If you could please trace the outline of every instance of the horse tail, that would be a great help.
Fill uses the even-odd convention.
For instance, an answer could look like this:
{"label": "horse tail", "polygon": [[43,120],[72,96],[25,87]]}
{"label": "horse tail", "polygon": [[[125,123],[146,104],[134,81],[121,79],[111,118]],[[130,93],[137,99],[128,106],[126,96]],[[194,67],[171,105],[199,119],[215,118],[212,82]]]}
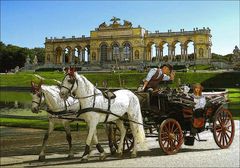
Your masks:
{"label": "horse tail", "polygon": [[139,100],[136,95],[133,95],[130,101],[129,108],[128,116],[130,120],[132,120],[138,123],[135,123],[130,121],[130,125],[133,124],[136,131],[136,137],[137,143],[139,143],[143,148],[146,147],[145,140],[145,133],[143,125],[143,120],[142,116],[141,111]]}

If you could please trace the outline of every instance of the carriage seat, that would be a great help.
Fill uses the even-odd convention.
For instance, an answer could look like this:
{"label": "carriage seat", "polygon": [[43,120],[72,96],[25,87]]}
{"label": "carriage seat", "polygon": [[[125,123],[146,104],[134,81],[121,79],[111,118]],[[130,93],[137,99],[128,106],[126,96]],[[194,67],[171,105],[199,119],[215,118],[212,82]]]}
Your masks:
{"label": "carriage seat", "polygon": [[115,99],[116,97],[116,95],[112,92],[108,90],[104,90],[106,91],[102,91],[103,96],[107,99]]}

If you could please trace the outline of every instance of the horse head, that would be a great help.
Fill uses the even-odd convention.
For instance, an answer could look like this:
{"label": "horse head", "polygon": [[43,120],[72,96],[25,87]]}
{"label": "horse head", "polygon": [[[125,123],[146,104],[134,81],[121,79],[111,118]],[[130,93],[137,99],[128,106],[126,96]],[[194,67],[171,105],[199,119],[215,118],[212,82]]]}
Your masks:
{"label": "horse head", "polygon": [[60,91],[60,97],[66,100],[72,93],[74,93],[77,88],[77,84],[76,73],[75,68],[65,68],[65,74],[66,74],[61,84]]}
{"label": "horse head", "polygon": [[38,85],[36,84],[32,81],[31,82],[31,89],[32,95],[31,93],[32,97],[32,104],[31,109],[33,113],[38,113],[39,109],[40,109],[40,105],[43,103],[44,99],[43,93],[41,91],[41,85],[43,84],[42,79]]}

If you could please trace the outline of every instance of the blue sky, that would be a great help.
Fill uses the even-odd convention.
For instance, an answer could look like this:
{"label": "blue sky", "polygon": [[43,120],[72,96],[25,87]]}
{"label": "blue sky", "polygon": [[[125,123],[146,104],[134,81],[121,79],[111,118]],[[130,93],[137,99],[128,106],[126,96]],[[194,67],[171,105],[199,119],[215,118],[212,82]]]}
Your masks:
{"label": "blue sky", "polygon": [[212,48],[212,52],[220,54],[225,54],[232,53],[235,45],[239,45],[239,1],[13,1],[1,0],[1,41],[7,44],[13,44],[18,46],[31,48],[38,47],[44,47],[45,37],[56,37],[60,38],[63,36],[69,37],[74,36],[79,37],[83,35],[90,36],[90,31],[96,28],[103,22],[110,23],[110,19],[115,16],[124,20],[128,20],[132,22],[134,27],[140,25],[144,28],[153,32],[158,29],[161,32],[167,32],[169,28],[173,31],[179,31],[183,28],[187,31],[197,27],[199,28],[208,27],[211,29],[212,39],[213,44]]}

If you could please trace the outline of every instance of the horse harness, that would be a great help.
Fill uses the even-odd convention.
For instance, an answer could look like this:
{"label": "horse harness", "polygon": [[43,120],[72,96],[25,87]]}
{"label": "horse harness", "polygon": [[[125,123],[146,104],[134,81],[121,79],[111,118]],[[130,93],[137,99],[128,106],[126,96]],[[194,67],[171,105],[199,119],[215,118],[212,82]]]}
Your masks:
{"label": "horse harness", "polygon": [[[102,93],[96,93],[96,88],[94,88],[94,92],[93,95],[91,95],[83,97],[77,98],[78,99],[85,99],[91,97],[93,97],[93,104],[92,108],[89,108],[81,109],[81,107],[77,113],[77,117],[82,114],[88,112],[92,111],[104,113],[102,112],[105,111],[106,117],[104,123],[106,123],[108,119],[110,114],[114,114],[110,111],[111,105],[111,99],[115,99],[116,97],[116,95],[112,92],[108,91],[110,90],[102,91]],[[102,94],[104,98],[106,98],[108,101],[108,108],[107,110],[103,110],[98,108],[95,108],[96,96]],[[71,92],[73,88],[75,83],[76,83],[78,87],[78,81],[73,77],[72,79],[68,81],[68,82],[72,84],[71,88],[66,87],[66,86],[62,85],[60,86],[68,90],[68,92],[71,96]],[[63,80],[65,79],[67,75],[66,75],[64,79]]]}
{"label": "horse harness", "polygon": [[[32,100],[32,103],[34,103],[38,105],[38,109],[39,108],[42,102],[42,98],[46,96],[45,95],[43,92],[38,93],[40,94],[39,97],[40,97],[40,101],[39,102]],[[63,114],[65,114],[65,111],[67,111],[68,104],[70,107],[70,104],[67,99],[65,102],[64,100],[65,110],[58,112],[57,113],[58,115]],[[53,111],[48,109],[47,112],[52,115],[56,115],[56,112]]]}
{"label": "horse harness", "polygon": [[[87,96],[78,98],[79,99],[83,99],[91,97],[93,97],[93,104],[92,108],[89,108],[81,109],[76,113],[78,113],[77,116],[78,118],[81,114],[92,111],[103,113],[106,114],[106,119],[105,117],[104,123],[106,123],[108,119],[110,114],[114,114],[110,111],[111,105],[111,100],[116,98],[116,95],[112,92],[108,90],[103,91],[100,93],[96,93],[96,88],[94,88],[94,94],[92,95]],[[108,108],[107,110],[103,110],[99,108],[95,108],[96,97],[97,95],[101,95],[102,93],[103,97],[107,99],[108,101]]]}

